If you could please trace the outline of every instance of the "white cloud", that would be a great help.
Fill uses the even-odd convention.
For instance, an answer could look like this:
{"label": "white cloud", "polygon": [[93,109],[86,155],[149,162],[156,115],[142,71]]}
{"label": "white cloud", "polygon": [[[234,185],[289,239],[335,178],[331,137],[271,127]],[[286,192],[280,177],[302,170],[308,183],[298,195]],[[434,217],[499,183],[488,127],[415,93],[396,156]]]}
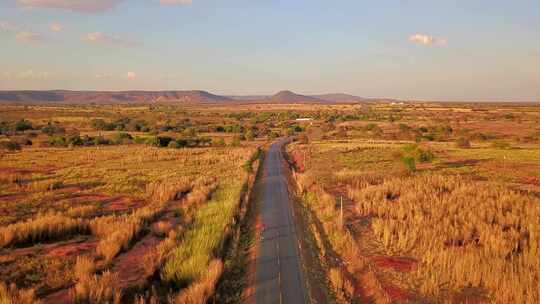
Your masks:
{"label": "white cloud", "polygon": [[412,43],[426,45],[446,45],[448,41],[444,38],[440,38],[428,35],[422,34],[416,33],[418,34],[411,35],[408,40]]}
{"label": "white cloud", "polygon": [[15,36],[16,40],[20,42],[31,43],[37,43],[42,41],[43,39],[41,35],[37,33],[22,31],[23,32],[18,32]]}
{"label": "white cloud", "polygon": [[57,22],[53,22],[49,25],[49,29],[54,32],[59,32],[63,31],[64,28],[63,25]]}
{"label": "white cloud", "polygon": [[22,79],[45,79],[49,78],[50,74],[47,72],[42,72],[31,70],[26,70],[28,71],[24,71],[17,74],[17,78]]}
{"label": "white cloud", "polygon": [[22,6],[28,8],[47,8],[68,10],[80,12],[91,13],[99,12],[104,11],[111,9],[115,7],[124,0],[18,0],[18,3]]}
{"label": "white cloud", "polygon": [[96,73],[95,78],[100,79],[108,79],[113,78],[113,75],[109,73],[99,73],[101,74],[97,74]]}
{"label": "white cloud", "polygon": [[137,76],[135,72],[127,72],[126,78],[129,80],[134,80]]}
{"label": "white cloud", "polygon": [[159,0],[160,4],[165,5],[185,5],[192,4],[192,0]]}
{"label": "white cloud", "polygon": [[26,30],[22,28],[17,25],[7,22],[0,22],[0,32],[5,32],[14,35],[16,40],[19,42],[28,43],[36,43],[45,41],[44,40],[41,34]]}
{"label": "white cloud", "polygon": [[101,32],[94,32],[86,35],[83,39],[85,41],[89,43],[110,45],[124,47],[133,47],[138,45],[138,43],[133,41],[128,40],[115,36],[108,35]]}
{"label": "white cloud", "polygon": [[18,27],[15,25],[9,22],[0,22],[0,31],[7,32],[13,32],[17,31]]}

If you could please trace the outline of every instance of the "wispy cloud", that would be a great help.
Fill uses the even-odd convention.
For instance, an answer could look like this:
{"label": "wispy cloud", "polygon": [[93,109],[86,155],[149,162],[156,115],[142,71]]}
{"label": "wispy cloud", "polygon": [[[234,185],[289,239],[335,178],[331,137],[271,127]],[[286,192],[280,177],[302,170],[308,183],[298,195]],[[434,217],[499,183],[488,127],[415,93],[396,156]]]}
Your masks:
{"label": "wispy cloud", "polygon": [[135,72],[127,72],[126,77],[128,80],[132,80],[136,79],[137,76]]}
{"label": "wispy cloud", "polygon": [[15,36],[16,40],[20,42],[29,43],[36,43],[41,42],[43,41],[43,37],[39,34],[38,33],[22,31],[23,32],[18,32]]}
{"label": "wispy cloud", "polygon": [[160,4],[165,5],[185,5],[192,4],[192,0],[159,0]]}
{"label": "wispy cloud", "polygon": [[28,8],[44,8],[59,9],[75,11],[80,12],[90,13],[94,13],[104,11],[111,9],[115,7],[124,0],[18,0],[18,3],[22,6]]}
{"label": "wispy cloud", "polygon": [[49,25],[49,29],[54,32],[59,32],[63,31],[64,28],[63,25],[58,22],[53,22]]}
{"label": "wispy cloud", "polygon": [[86,35],[83,40],[89,43],[97,44],[101,44],[122,47],[134,47],[140,44],[137,42],[121,38],[116,36],[110,35],[105,34],[101,32],[94,32]]}
{"label": "wispy cloud", "polygon": [[35,71],[31,69],[29,70],[23,71],[18,73],[16,76],[16,78],[21,79],[47,79],[51,76],[49,72],[39,71]]}
{"label": "wispy cloud", "polygon": [[436,37],[428,35],[422,34],[416,33],[418,34],[411,35],[408,40],[412,43],[424,45],[446,45],[447,43],[447,39],[443,38]]}
{"label": "wispy cloud", "polygon": [[0,31],[5,32],[13,32],[17,31],[18,27],[15,25],[9,22],[2,21],[1,23],[0,21]]}
{"label": "wispy cloud", "polygon": [[96,73],[94,77],[98,79],[108,79],[113,78],[113,75],[110,73],[98,73],[97,75]]}
{"label": "wispy cloud", "polygon": [[14,35],[16,40],[20,42],[27,43],[36,43],[43,42],[44,40],[42,35],[31,31],[25,30],[20,27],[19,26],[9,22],[0,22],[0,32],[8,33]]}

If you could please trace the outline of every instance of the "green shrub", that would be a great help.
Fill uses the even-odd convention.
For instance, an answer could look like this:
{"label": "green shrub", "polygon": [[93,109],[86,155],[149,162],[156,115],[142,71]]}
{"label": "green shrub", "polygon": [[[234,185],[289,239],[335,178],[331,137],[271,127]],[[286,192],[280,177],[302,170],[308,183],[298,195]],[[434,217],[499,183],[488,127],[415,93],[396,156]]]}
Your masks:
{"label": "green shrub", "polygon": [[124,132],[120,132],[116,134],[115,141],[117,144],[121,144],[130,143],[133,139],[133,137],[128,133]]}
{"label": "green shrub", "polygon": [[33,130],[33,128],[32,124],[28,120],[22,119],[20,121],[16,122],[14,127],[15,129],[15,131],[20,131]]}
{"label": "green shrub", "polygon": [[255,139],[255,133],[251,130],[247,130],[244,135],[245,139],[251,141]]}
{"label": "green shrub", "polygon": [[411,156],[403,156],[401,159],[402,162],[406,169],[410,172],[415,172],[416,170],[416,165],[415,158]]}
{"label": "green shrub", "polygon": [[61,134],[65,133],[65,129],[60,125],[56,123],[54,123],[48,122],[47,125],[43,126],[41,130],[42,132],[43,133],[48,135],[51,136],[55,134]]}
{"label": "green shrub", "polygon": [[21,150],[21,148],[20,144],[17,143],[12,141],[8,141],[4,140],[5,141],[0,141],[0,149],[4,149],[10,151],[16,151]]}
{"label": "green shrub", "polygon": [[270,131],[269,138],[271,139],[275,139],[281,136],[280,135],[280,134],[274,131],[272,131],[271,133]]}
{"label": "green shrub", "polygon": [[214,145],[217,146],[225,146],[225,142],[223,138],[219,138],[219,139],[215,141]]}
{"label": "green shrub", "polygon": [[425,149],[420,148],[417,144],[407,144],[402,147],[404,157],[411,157],[417,161],[420,162],[431,162],[435,157],[435,156],[431,150]]}
{"label": "green shrub", "polygon": [[241,145],[241,142],[239,137],[238,136],[234,136],[232,141],[231,144],[231,145],[236,147]]}

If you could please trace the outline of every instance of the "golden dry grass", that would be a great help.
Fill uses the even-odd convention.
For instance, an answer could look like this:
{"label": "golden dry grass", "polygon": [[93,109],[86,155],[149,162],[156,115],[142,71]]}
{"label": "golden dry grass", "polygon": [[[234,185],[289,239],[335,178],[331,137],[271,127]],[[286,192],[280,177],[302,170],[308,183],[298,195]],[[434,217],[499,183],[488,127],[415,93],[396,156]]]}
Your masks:
{"label": "golden dry grass", "polygon": [[0,281],[0,304],[37,304],[42,303],[35,298],[35,294],[34,290],[19,290],[13,283],[11,286],[7,286],[4,282]]}
{"label": "golden dry grass", "polygon": [[[405,274],[393,272],[383,277],[415,293],[417,299],[438,302],[482,301],[493,303],[539,303],[540,295],[537,288],[540,276],[540,259],[537,254],[540,248],[540,200],[533,195],[512,190],[513,185],[506,184],[499,178],[491,178],[486,181],[479,181],[475,178],[480,170],[490,169],[480,163],[472,162],[465,174],[455,175],[445,167],[446,160],[442,157],[433,164],[423,165],[419,173],[404,176],[393,164],[391,143],[384,149],[365,149],[372,144],[361,141],[343,142],[318,142],[307,145],[294,145],[289,148],[290,153],[298,161],[303,162],[302,154],[309,157],[307,172],[295,176],[300,190],[306,193],[303,200],[323,202],[321,206],[314,204],[317,216],[320,221],[337,217],[334,197],[327,198],[324,189],[329,188],[347,195],[355,204],[357,218],[368,223],[369,234],[359,236],[360,255],[381,254],[389,256],[407,256],[416,259],[417,263],[411,272]],[[493,155],[504,154],[484,148],[466,151],[439,144],[435,149],[439,155],[453,155],[457,152],[495,161]],[[528,148],[506,158],[509,166],[524,165],[535,162],[538,150]],[[341,277],[335,269],[329,276],[333,286],[341,286]],[[371,288],[384,291],[374,272],[362,277],[373,276]],[[367,244],[362,244],[362,239],[366,239]]]}
{"label": "golden dry grass", "polygon": [[0,247],[20,244],[37,242],[61,236],[83,232],[87,229],[87,222],[84,220],[71,218],[59,213],[50,213],[39,215],[35,218],[26,221],[13,224],[0,228]]}
{"label": "golden dry grass", "polygon": [[[212,201],[212,205],[227,206],[232,213],[222,213],[231,221],[247,175],[242,167],[251,157],[256,149],[252,147],[231,147],[184,149],[162,149],[132,145],[133,146],[65,149],[49,148],[34,148],[26,149],[16,155],[3,155],[1,168],[7,168],[1,178],[10,182],[0,186],[4,194],[14,195],[14,201],[7,203],[0,202],[1,206],[15,210],[29,200],[33,202],[24,213],[14,213],[14,217],[6,217],[6,221],[13,223],[0,228],[1,247],[32,245],[36,242],[52,243],[83,235],[82,241],[88,238],[97,241],[97,247],[92,247],[81,257],[69,255],[61,263],[71,264],[75,286],[72,291],[72,300],[83,303],[94,303],[119,300],[118,273],[107,272],[120,252],[129,250],[144,234],[148,233],[153,223],[157,223],[157,238],[169,235],[151,249],[142,263],[146,276],[151,276],[162,267],[172,251],[183,243],[185,231],[194,236],[189,224],[217,190],[231,195]],[[175,227],[158,220],[164,213],[178,218],[182,224]],[[111,201],[126,204],[124,209],[108,208]],[[215,239],[222,239],[228,229],[215,230]],[[30,258],[31,263],[41,257],[44,253],[39,252]],[[206,273],[209,261],[198,270]],[[65,286],[72,281],[66,273]],[[62,186],[49,186],[61,180]],[[214,291],[205,289],[208,297]],[[237,177],[233,183],[229,182],[230,177]],[[4,255],[8,256],[11,249],[7,248]],[[129,205],[133,201],[138,204]],[[14,263],[22,263],[15,259]]]}
{"label": "golden dry grass", "polygon": [[104,274],[84,277],[79,279],[72,291],[72,299],[74,303],[89,303],[93,304],[104,303],[120,303],[121,298],[121,294],[118,288],[118,275],[105,270]]}
{"label": "golden dry grass", "polygon": [[488,289],[492,301],[496,303],[537,303],[540,299],[540,294],[537,288],[540,275],[540,258],[538,254],[540,247],[540,205],[538,199],[521,195],[500,185],[484,184],[457,177],[436,175],[421,175],[412,178],[387,180],[381,185],[351,188],[348,193],[357,204],[358,211],[364,215],[374,217],[372,224],[373,232],[389,252],[408,253],[420,259],[419,267],[414,274],[414,280],[421,282],[420,291],[428,296],[439,296],[447,287],[457,291],[469,286]]}

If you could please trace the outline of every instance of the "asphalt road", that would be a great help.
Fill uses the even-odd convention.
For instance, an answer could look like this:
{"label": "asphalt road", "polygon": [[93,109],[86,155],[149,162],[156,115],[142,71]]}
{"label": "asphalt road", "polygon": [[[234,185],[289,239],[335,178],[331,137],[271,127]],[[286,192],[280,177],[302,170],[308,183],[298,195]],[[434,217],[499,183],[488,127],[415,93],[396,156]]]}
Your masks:
{"label": "asphalt road", "polygon": [[284,303],[299,304],[306,303],[305,286],[300,267],[299,251],[295,226],[293,219],[283,167],[283,159],[281,148],[288,140],[282,139],[271,145],[265,158],[263,172],[261,201],[259,207],[263,228],[258,246],[258,258],[256,263],[255,286],[255,300],[257,304]]}

